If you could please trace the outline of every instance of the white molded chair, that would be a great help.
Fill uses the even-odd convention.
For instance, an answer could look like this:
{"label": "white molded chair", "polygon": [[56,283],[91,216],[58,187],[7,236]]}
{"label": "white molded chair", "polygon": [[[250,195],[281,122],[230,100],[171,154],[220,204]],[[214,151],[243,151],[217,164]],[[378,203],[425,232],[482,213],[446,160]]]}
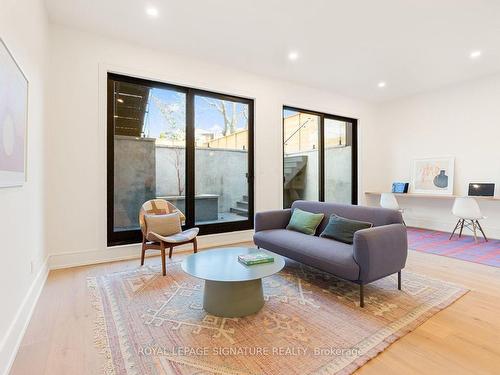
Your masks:
{"label": "white molded chair", "polygon": [[488,240],[478,220],[485,219],[481,212],[480,208],[476,200],[472,197],[457,197],[454,202],[452,210],[453,215],[457,216],[459,219],[450,237],[450,240],[458,228],[460,227],[459,238],[461,237],[464,226],[472,231],[475,241],[477,241],[476,229],[479,229],[487,243]]}
{"label": "white molded chair", "polygon": [[[396,210],[403,214],[404,210],[400,207],[398,202],[394,194],[392,193],[381,193],[380,202],[380,206],[384,208]],[[403,222],[406,225],[404,222],[404,219]]]}

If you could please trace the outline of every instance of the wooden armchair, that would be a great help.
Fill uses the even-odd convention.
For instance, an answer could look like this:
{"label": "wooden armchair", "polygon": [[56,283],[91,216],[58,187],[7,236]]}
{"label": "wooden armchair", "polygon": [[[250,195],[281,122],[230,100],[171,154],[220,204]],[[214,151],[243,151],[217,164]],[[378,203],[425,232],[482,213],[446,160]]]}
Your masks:
{"label": "wooden armchair", "polygon": [[[166,276],[166,261],[165,250],[169,247],[169,258],[173,257],[172,256],[173,247],[189,243],[193,243],[194,253],[197,253],[197,241],[196,237],[200,228],[193,228],[183,231],[181,229],[181,225],[185,220],[185,215],[171,203],[162,199],[154,199],[146,202],[142,206],[139,215],[139,221],[143,237],[142,243],[141,266],[144,265],[145,254],[146,250],[160,250],[162,259],[162,275]],[[162,233],[158,233],[160,227],[166,232]],[[148,219],[150,223],[148,229]]]}

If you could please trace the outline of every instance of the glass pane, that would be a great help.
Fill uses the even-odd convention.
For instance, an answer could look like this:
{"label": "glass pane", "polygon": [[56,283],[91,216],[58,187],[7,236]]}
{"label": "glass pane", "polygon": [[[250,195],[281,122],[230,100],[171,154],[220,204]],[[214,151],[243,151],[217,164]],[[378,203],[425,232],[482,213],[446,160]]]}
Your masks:
{"label": "glass pane", "polygon": [[325,201],[348,204],[352,204],[352,124],[348,122],[325,118],[324,127],[325,157]]}
{"label": "glass pane", "polygon": [[200,224],[248,220],[248,181],[247,177],[248,169],[248,113],[249,109],[248,104],[196,95],[195,101],[195,223]]}
{"label": "glass pane", "polygon": [[294,201],[299,199],[312,200],[319,200],[318,152],[319,144],[319,131],[320,117],[316,115],[285,109],[283,114],[284,116],[284,207],[289,208]]}
{"label": "glass pane", "polygon": [[163,198],[170,201],[184,212],[185,202],[185,172],[186,98],[184,93],[166,89],[152,88],[136,84],[114,81],[114,231],[133,230],[139,229],[138,216],[141,205],[147,200],[155,198]]}

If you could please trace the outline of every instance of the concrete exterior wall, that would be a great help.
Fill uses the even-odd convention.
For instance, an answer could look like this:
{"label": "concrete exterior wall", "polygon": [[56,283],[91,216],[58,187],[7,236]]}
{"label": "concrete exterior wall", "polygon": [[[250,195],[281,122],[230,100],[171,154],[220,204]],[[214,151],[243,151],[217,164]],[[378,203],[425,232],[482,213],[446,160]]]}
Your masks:
{"label": "concrete exterior wall", "polygon": [[[200,148],[195,151],[196,168],[195,195],[214,194],[219,196],[218,207],[219,212],[229,212],[231,207],[236,207],[236,202],[242,199],[243,195],[248,195],[248,186],[246,176],[248,169],[248,151],[236,150]],[[180,147],[166,146],[156,146],[156,191],[158,196],[172,196],[184,194],[185,176],[185,149]],[[179,170],[180,190],[177,178],[177,170]]]}
{"label": "concrete exterior wall", "polygon": [[[325,200],[331,202],[344,203],[351,204],[351,159],[352,147],[338,147],[336,148],[327,148],[325,151]],[[318,200],[318,193],[319,189],[318,184],[319,177],[318,154],[318,150],[289,154],[286,156],[295,156],[304,155],[308,157],[305,173],[305,179],[306,183],[302,199],[309,200]]]}
{"label": "concrete exterior wall", "polygon": [[134,137],[116,136],[114,144],[115,151],[114,170],[115,168],[114,204],[115,208],[114,217],[114,224],[115,228],[134,228],[138,227],[138,215],[141,205],[148,200],[156,197],[156,177],[155,168],[156,162],[155,143],[155,139],[138,139]]}
{"label": "concrete exterior wall", "polygon": [[302,199],[318,201],[319,197],[319,178],[318,153],[318,149],[309,151],[291,154],[293,156],[299,155],[303,155],[307,156],[307,163],[305,169],[305,186]]}
{"label": "concrete exterior wall", "polygon": [[185,194],[185,147],[160,145],[156,145],[156,164],[155,168],[156,174],[156,191],[158,196],[181,196]]}
{"label": "concrete exterior wall", "polygon": [[351,204],[352,196],[352,184],[351,180],[352,170],[352,146],[347,146],[349,147],[326,148],[325,153],[325,200],[331,202]]}

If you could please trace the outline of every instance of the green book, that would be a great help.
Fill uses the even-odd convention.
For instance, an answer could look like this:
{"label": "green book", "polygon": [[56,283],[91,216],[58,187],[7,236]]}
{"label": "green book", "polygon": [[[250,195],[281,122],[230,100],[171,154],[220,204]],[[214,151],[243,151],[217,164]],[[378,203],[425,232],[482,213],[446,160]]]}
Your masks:
{"label": "green book", "polygon": [[274,262],[274,258],[268,254],[264,252],[256,252],[256,253],[240,255],[238,257],[238,261],[246,265],[252,265],[266,263]]}

